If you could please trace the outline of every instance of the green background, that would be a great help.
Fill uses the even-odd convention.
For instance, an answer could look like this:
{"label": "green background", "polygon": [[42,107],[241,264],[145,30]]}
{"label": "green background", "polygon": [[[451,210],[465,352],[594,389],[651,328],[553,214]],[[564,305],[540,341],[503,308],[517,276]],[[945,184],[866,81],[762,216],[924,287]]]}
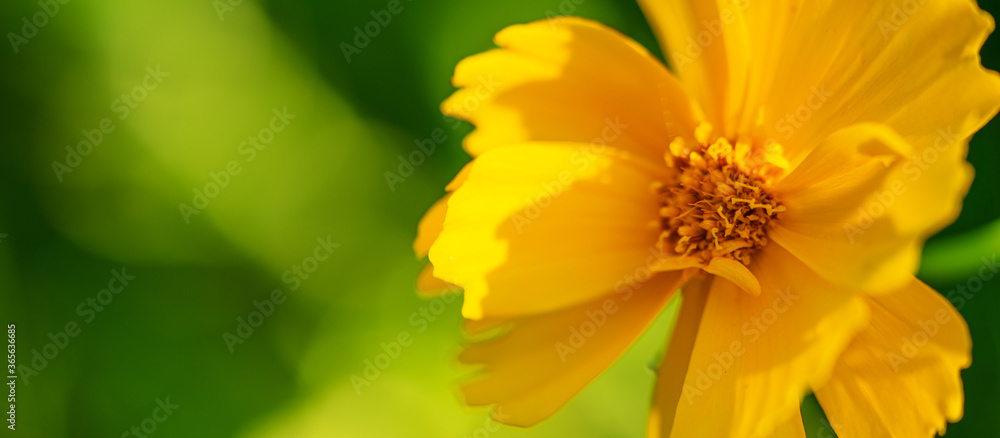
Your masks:
{"label": "green background", "polygon": [[[567,12],[609,23],[658,53],[651,31],[634,2],[608,0],[475,2],[455,0],[402,0],[402,11],[348,64],[340,47],[388,1],[245,1],[220,15],[212,0],[68,2],[25,45],[0,47],[0,129],[0,324],[17,324],[18,363],[25,365],[71,322],[80,329],[42,370],[17,386],[18,431],[6,435],[28,437],[118,437],[151,416],[159,400],[179,405],[152,436],[201,437],[627,437],[642,436],[654,376],[650,369],[670,324],[665,315],[627,356],[548,422],[529,430],[493,430],[484,411],[462,407],[454,385],[468,374],[453,361],[459,346],[460,301],[431,303],[414,296],[414,279],[421,266],[410,249],[418,220],[466,160],[459,141],[471,128],[442,118],[437,106],[452,90],[449,76],[459,59],[492,47],[491,36],[505,26]],[[998,174],[1000,125],[994,122],[975,137],[969,156],[978,174],[960,219],[930,243],[921,276],[942,292],[973,276],[982,258],[1000,251]],[[949,437],[1000,436],[1000,294],[1000,281],[993,281],[963,308],[974,338],[974,365],[964,372],[967,401],[965,420],[949,428]],[[223,338],[276,288],[288,297],[247,339],[230,350]],[[77,144],[107,117],[115,127],[73,171],[57,177],[52,161],[66,162],[66,146]],[[403,181],[390,187],[384,176],[438,128],[448,139]],[[351,381],[402,331],[413,340],[359,395]],[[88,323],[77,307],[95,296],[121,268],[136,278]],[[240,143],[270,124],[273,110],[285,109],[296,117],[250,160]],[[232,161],[241,167],[205,208],[185,219],[180,210]],[[319,237],[341,245],[292,291],[287,272],[313,254]],[[36,1],[13,1],[0,10],[0,31],[21,33],[24,18],[43,10]],[[124,119],[116,100],[142,83],[150,67],[168,73]],[[803,405],[810,437],[832,437],[813,398]],[[982,51],[986,67],[1000,69],[1000,46],[993,37]],[[1000,5],[991,2],[980,5],[996,15]]]}

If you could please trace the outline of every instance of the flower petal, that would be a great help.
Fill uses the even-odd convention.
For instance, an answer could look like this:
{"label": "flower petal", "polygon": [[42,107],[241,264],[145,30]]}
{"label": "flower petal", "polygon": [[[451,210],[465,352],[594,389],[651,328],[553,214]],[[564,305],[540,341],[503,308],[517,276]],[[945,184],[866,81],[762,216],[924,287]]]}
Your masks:
{"label": "flower petal", "polygon": [[758,280],[750,269],[740,262],[733,259],[725,258],[713,258],[710,262],[708,266],[704,267],[705,271],[714,275],[727,279],[742,290],[754,296],[760,295],[761,291],[761,286]]}
{"label": "flower petal", "polygon": [[816,222],[838,222],[856,211],[859,198],[865,198],[879,188],[891,173],[893,165],[898,165],[901,160],[910,153],[912,147],[885,125],[866,123],[852,126],[836,132],[818,146],[788,175],[782,179],[774,189],[788,210],[792,210],[783,217]]}
{"label": "flower petal", "polygon": [[417,283],[417,292],[420,297],[426,299],[436,298],[451,293],[456,294],[461,292],[461,288],[441,280],[433,276],[433,265],[427,262],[418,274]]}
{"label": "flower petal", "polygon": [[477,129],[465,139],[465,149],[475,157],[495,147],[528,141],[548,141],[599,142],[634,151],[660,161],[673,137],[681,135],[691,137],[696,125],[689,100],[679,83],[659,62],[637,43],[599,23],[575,17],[564,17],[557,20],[548,20],[508,27],[496,35],[495,40],[501,48],[467,58],[458,65],[453,80],[454,86],[463,87],[441,106],[445,114],[472,122]]}
{"label": "flower petal", "polygon": [[803,421],[799,407],[795,407],[792,412],[788,415],[788,420],[778,425],[768,438],[806,438],[807,436],[805,432]]}
{"label": "flower petal", "polygon": [[694,346],[713,277],[693,279],[683,286],[681,310],[673,330],[663,360],[659,366],[647,430],[650,438],[659,437],[668,438],[673,425],[675,415]]}
{"label": "flower petal", "polygon": [[[968,138],[996,114],[1000,101],[1000,75],[982,68],[978,52],[994,26],[993,19],[970,0],[938,0],[901,6],[893,0],[806,1],[784,54],[783,65],[775,79],[783,88],[773,94],[768,127],[774,126],[773,136],[782,143],[794,162],[804,155],[821,139],[840,128],[864,121],[875,121],[890,126],[914,147],[909,159],[882,186],[879,192],[898,191],[890,205],[870,204],[876,211],[883,206],[899,234],[931,235],[956,219],[971,179],[971,168],[965,161]],[[918,247],[898,254],[891,263],[910,268],[916,263]],[[902,286],[899,276],[894,276],[897,286]]]}
{"label": "flower petal", "polygon": [[[794,171],[779,183],[775,189],[787,210],[768,235],[775,243],[782,246],[827,280],[848,287],[856,287],[869,292],[891,291],[907,284],[918,266],[920,246],[931,231],[929,223],[922,230],[904,229],[897,225],[896,217],[919,214],[937,207],[928,202],[918,210],[900,211],[890,209],[901,194],[906,194],[902,182],[893,180],[901,167],[902,156],[911,148],[904,140],[883,125],[859,124],[834,133],[811,153]],[[882,189],[890,181],[888,189]]]}
{"label": "flower petal", "polygon": [[919,280],[913,279],[909,286],[893,294],[867,298],[871,309],[871,322],[852,342],[842,355],[829,382],[816,390],[816,394],[839,436],[931,437],[944,433],[946,425],[961,418],[963,410],[963,392],[960,370],[971,364],[971,340],[965,321],[947,300]]}
{"label": "flower petal", "polygon": [[[640,0],[640,4],[656,30],[673,69],[677,72],[705,113],[708,121],[717,127],[726,128],[726,115],[733,110],[731,103],[734,96],[742,96],[745,83],[739,79],[746,70],[749,52],[745,26],[744,8],[731,0]],[[727,19],[723,22],[722,15],[725,11]]]}
{"label": "flower petal", "polygon": [[[898,192],[890,204],[873,203],[868,206],[875,211],[883,208],[899,234],[931,235],[955,219],[971,179],[971,170],[965,159],[968,138],[996,114],[1000,101],[1000,76],[981,67],[978,52],[994,26],[992,18],[969,0],[943,0],[914,4],[915,8],[904,8],[891,1],[848,0],[806,2],[785,51],[784,64],[775,79],[784,88],[773,94],[769,125],[795,163],[829,133],[858,122],[875,121],[890,126],[914,147],[909,159],[879,188],[880,193]],[[897,252],[891,263],[909,269],[917,262],[919,248],[914,244],[905,252]],[[897,275],[892,277],[898,288],[906,279]],[[864,217],[855,219],[854,226],[866,224]]]}
{"label": "flower petal", "polygon": [[436,202],[425,214],[418,225],[418,235],[413,244],[415,253],[418,259],[426,257],[431,246],[437,238],[442,230],[445,219],[448,201],[451,195],[447,194]]}
{"label": "flower petal", "polygon": [[800,157],[829,134],[844,127],[865,121],[886,122],[905,138],[919,137],[932,143],[942,128],[952,127],[960,139],[965,139],[992,117],[1000,104],[1000,76],[981,68],[978,51],[993,28],[993,19],[970,0],[925,1],[903,6],[892,0],[805,1],[788,39],[770,98],[769,125],[775,128],[775,136],[793,157]]}
{"label": "flower petal", "polygon": [[446,187],[447,194],[437,201],[425,214],[418,225],[418,235],[413,244],[414,251],[418,259],[422,259],[427,256],[430,247],[437,238],[441,232],[446,215],[448,201],[450,197],[450,193],[458,189],[465,181],[471,168],[471,163],[467,163]]}
{"label": "flower petal", "polygon": [[773,81],[779,67],[779,61],[793,23],[797,18],[802,0],[778,0],[763,2],[740,0],[639,0],[656,31],[671,65],[705,111],[707,119],[718,128],[717,134],[729,138],[751,134],[758,123],[772,86],[781,84]]}
{"label": "flower petal", "polygon": [[638,338],[655,319],[680,285],[681,272],[671,272],[657,275],[634,290],[623,293],[608,292],[605,296],[586,304],[555,312],[502,321],[512,327],[498,338],[471,345],[460,356],[463,363],[485,365],[482,378],[463,387],[466,403],[473,405],[496,405],[493,415],[499,422],[520,426],[530,426],[548,418],[618,359]]}
{"label": "flower petal", "polygon": [[655,246],[659,233],[659,200],[652,188],[654,181],[665,179],[666,166],[659,167],[633,155],[607,147],[566,143],[530,143],[494,149],[476,159],[466,181],[451,197],[443,230],[429,252],[436,277],[465,288],[464,316],[473,319],[492,316],[512,316],[546,312],[587,302],[602,295],[655,260]]}
{"label": "flower petal", "polygon": [[810,387],[825,382],[841,352],[866,321],[867,309],[859,296],[823,280],[780,247],[768,246],[755,256],[752,268],[762,284],[762,293],[758,298],[745,293],[727,280],[715,278],[710,291],[675,416],[671,437],[769,437],[775,430],[786,428],[799,407],[801,399]]}

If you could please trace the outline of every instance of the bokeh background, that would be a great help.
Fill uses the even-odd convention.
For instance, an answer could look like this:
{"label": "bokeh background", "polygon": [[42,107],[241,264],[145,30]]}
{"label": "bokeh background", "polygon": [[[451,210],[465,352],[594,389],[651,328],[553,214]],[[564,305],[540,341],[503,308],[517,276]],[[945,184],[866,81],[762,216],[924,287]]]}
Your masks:
{"label": "bokeh background", "polygon": [[[634,2],[605,0],[522,0],[475,2],[460,0],[402,0],[403,10],[348,61],[342,49],[387,1],[251,0],[186,0],[37,2],[7,1],[0,11],[0,26],[11,44],[0,49],[0,324],[16,324],[19,365],[30,366],[37,350],[58,353],[17,386],[17,431],[3,434],[26,437],[118,437],[135,426],[155,424],[157,437],[630,437],[642,436],[653,379],[651,368],[671,323],[667,313],[628,355],[551,420],[531,430],[496,429],[484,411],[462,407],[454,385],[467,373],[454,362],[460,340],[460,301],[427,302],[414,295],[414,279],[421,266],[410,249],[419,219],[467,159],[459,143],[470,127],[442,117],[437,106],[452,90],[449,76],[459,59],[492,47],[491,35],[505,26],[570,13],[606,22],[660,54],[648,26]],[[969,157],[978,173],[960,220],[931,241],[920,276],[943,293],[975,276],[983,258],[1000,253],[1000,124],[992,123],[974,138]],[[966,419],[950,427],[947,437],[1000,437],[1000,280],[993,280],[962,307],[974,340],[974,364],[964,374],[967,399]],[[351,376],[364,376],[365,368],[402,332],[412,340],[377,377],[360,386]],[[248,337],[233,341],[241,322],[278,288],[285,298]],[[411,172],[400,173],[399,162],[436,133],[447,138]],[[814,398],[803,403],[810,437],[833,437]],[[1000,44],[994,36],[983,50],[984,65],[1000,70]],[[100,293],[121,270],[134,278],[117,294]],[[89,137],[97,145],[78,161],[65,150]],[[23,20],[59,6],[33,34]],[[162,423],[147,421],[162,403],[177,405]],[[997,15],[1000,3],[991,0],[980,5]],[[396,172],[403,181],[387,182],[385,172]],[[9,31],[28,38],[13,44]],[[111,298],[98,308],[87,301]],[[308,260],[329,250],[327,260]]]}

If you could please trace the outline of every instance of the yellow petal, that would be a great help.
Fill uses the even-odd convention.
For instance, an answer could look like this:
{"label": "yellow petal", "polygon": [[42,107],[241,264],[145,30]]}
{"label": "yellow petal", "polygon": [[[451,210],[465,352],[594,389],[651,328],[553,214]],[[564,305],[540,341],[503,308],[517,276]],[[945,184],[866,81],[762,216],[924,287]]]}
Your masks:
{"label": "yellow petal", "polygon": [[446,187],[446,191],[451,192],[455,191],[465,182],[471,169],[473,163],[471,162],[466,164]]}
{"label": "yellow petal", "polygon": [[[775,80],[776,84],[765,125],[796,162],[820,140],[840,128],[864,121],[884,122],[915,147],[905,163],[878,189],[883,193],[900,192],[885,209],[901,233],[933,234],[956,218],[971,178],[971,169],[965,161],[968,138],[996,114],[1000,101],[1000,76],[981,67],[978,52],[994,26],[993,19],[969,0],[948,0],[921,2],[914,8],[889,0],[805,1]],[[903,257],[910,263],[917,257],[910,253]]]}
{"label": "yellow petal", "polygon": [[723,258],[713,258],[710,262],[708,266],[704,267],[705,271],[714,275],[727,279],[742,290],[754,296],[760,295],[761,291],[761,286],[758,280],[752,272],[742,263],[733,259]]}
{"label": "yellow petal", "polygon": [[[961,142],[989,121],[1000,105],[1000,77],[981,67],[978,52],[994,25],[991,17],[969,0],[945,0],[905,5],[893,0],[780,0],[761,2],[738,0],[640,0],[664,47],[669,61],[722,136],[751,135],[758,140],[777,140],[797,161],[823,139],[841,128],[863,122],[886,122],[922,151],[943,137],[952,138],[956,151],[965,149]],[[955,153],[945,163],[952,167],[963,153]],[[945,209],[939,217],[947,218],[955,209]]]}
{"label": "yellow petal", "polygon": [[800,409],[796,406],[788,416],[788,420],[778,425],[774,431],[767,438],[807,438],[805,431]]}
{"label": "yellow petal", "polygon": [[641,274],[655,259],[655,246],[659,233],[659,199],[651,188],[655,181],[665,179],[665,168],[611,148],[595,149],[590,145],[531,143],[494,149],[476,159],[466,181],[451,197],[443,230],[429,252],[436,277],[465,288],[464,316],[473,319],[492,316],[511,316],[546,312],[590,301],[631,277]]}
{"label": "yellow petal", "polygon": [[[452,194],[448,193],[434,204],[425,214],[418,225],[418,235],[414,242],[414,250],[418,259],[422,259],[427,256],[431,246],[440,234],[447,214],[447,204]],[[417,294],[426,299],[438,297],[447,293],[457,293],[461,291],[460,287],[434,277],[433,270],[433,264],[427,262],[417,277]],[[456,190],[463,184],[471,168],[472,163],[468,163],[445,188],[449,192]]]}
{"label": "yellow petal", "polygon": [[907,5],[891,0],[820,0],[804,2],[790,33],[775,75],[765,125],[793,158],[800,157],[831,133],[844,127],[867,121],[885,122],[914,144],[932,143],[941,129],[951,129],[964,140],[993,116],[1000,104],[1000,77],[981,68],[978,53],[986,37],[993,29],[993,19],[970,0],[928,1]]}
{"label": "yellow petal", "polygon": [[752,267],[763,288],[758,298],[745,293],[727,280],[716,278],[709,293],[672,427],[672,437],[769,437],[777,430],[786,428],[798,409],[801,399],[810,387],[825,382],[844,348],[866,321],[867,309],[860,297],[825,281],[779,247],[771,245],[755,255]]}
{"label": "yellow petal", "polygon": [[658,369],[653,401],[647,428],[647,437],[652,438],[668,438],[671,431],[689,364],[713,277],[692,279],[683,286],[681,310],[671,336],[664,358]]}
{"label": "yellow petal", "polygon": [[[884,125],[860,124],[834,133],[818,147],[789,175],[779,183],[775,189],[787,210],[768,235],[772,241],[782,246],[827,280],[849,287],[856,287],[869,292],[891,291],[907,284],[917,268],[920,247],[931,230],[902,230],[896,223],[896,217],[905,213],[889,209],[901,190],[899,184],[893,185],[898,192],[880,190],[900,169],[901,157],[911,148],[906,142]],[[922,210],[937,209],[933,202],[926,202]],[[918,211],[908,214],[922,214]]]}
{"label": "yellow petal", "polygon": [[425,214],[418,225],[418,235],[414,242],[414,250],[418,259],[424,258],[427,254],[430,247],[440,234],[447,212],[447,204],[450,197],[450,193],[458,189],[464,182],[467,177],[472,165],[471,162],[464,166],[461,170],[446,187],[447,194],[435,203]]}
{"label": "yellow petal", "polygon": [[745,93],[745,81],[749,52],[744,12],[746,3],[733,0],[640,0],[640,4],[656,30],[672,68],[679,75],[703,110],[709,122],[729,134],[729,129],[736,126],[725,122],[736,109],[732,102]]}
{"label": "yellow petal", "polygon": [[650,269],[657,271],[664,271],[683,270],[691,268],[700,268],[704,263],[699,259],[687,256],[675,256],[664,253],[662,254],[657,254],[656,260],[651,264]]}
{"label": "yellow petal", "polygon": [[496,405],[493,415],[499,422],[520,426],[530,426],[548,418],[618,359],[638,338],[664,307],[679,286],[681,272],[671,272],[657,275],[633,291],[618,294],[609,290],[605,296],[583,305],[550,313],[503,321],[512,328],[498,338],[471,345],[460,356],[463,363],[484,365],[482,378],[462,387],[467,403],[473,405]]}
{"label": "yellow petal", "polygon": [[433,265],[428,263],[421,269],[417,279],[417,290],[418,294],[421,298],[430,299],[449,294],[456,294],[461,292],[461,288],[441,280],[433,276]]}
{"label": "yellow petal", "polygon": [[759,129],[760,118],[769,106],[774,92],[782,92],[785,84],[773,81],[782,67],[780,62],[794,23],[800,19],[799,14],[803,0],[773,0],[766,2],[756,2],[752,0],[738,0],[734,2],[738,6],[745,6],[744,13],[750,55],[746,74],[742,76],[737,75],[730,80],[746,80],[745,96],[734,96],[743,99],[730,105],[735,108],[731,112],[739,114],[740,118],[736,122],[738,127],[735,132],[744,134],[752,131],[759,139],[767,131]]}
{"label": "yellow petal", "polygon": [[775,191],[789,212],[783,215],[788,221],[837,222],[856,212],[857,207],[883,184],[885,179],[892,173],[893,167],[911,152],[912,147],[887,126],[869,123],[852,126],[839,131],[830,136],[815,149],[788,175],[775,187]]}
{"label": "yellow petal", "polygon": [[757,134],[753,131],[772,91],[771,87],[782,85],[773,81],[793,22],[797,19],[802,0],[778,0],[763,2],[740,0],[639,0],[657,32],[669,62],[704,110],[708,120],[718,128],[717,134],[729,138]]}
{"label": "yellow petal", "polygon": [[418,225],[418,235],[414,242],[414,250],[418,259],[424,258],[427,254],[431,246],[440,234],[444,223],[447,210],[447,204],[451,194],[447,194],[435,203],[425,214]]}
{"label": "yellow petal", "polygon": [[903,290],[892,294],[868,298],[871,310],[871,322],[852,342],[841,357],[829,382],[816,390],[816,394],[837,433],[844,437],[931,437],[944,433],[947,423],[960,420],[963,410],[963,392],[960,371],[971,363],[971,342],[967,326],[961,315],[939,294],[914,278]]}
{"label": "yellow petal", "polygon": [[463,87],[441,106],[445,114],[472,122],[477,129],[465,139],[465,148],[473,157],[495,147],[527,141],[551,141],[596,142],[634,151],[660,161],[671,140],[678,135],[690,136],[696,125],[688,97],[677,80],[660,63],[638,44],[617,32],[598,23],[580,18],[566,17],[556,21],[548,20],[508,27],[495,36],[495,41],[501,48],[467,58],[458,65],[453,80],[454,86]]}

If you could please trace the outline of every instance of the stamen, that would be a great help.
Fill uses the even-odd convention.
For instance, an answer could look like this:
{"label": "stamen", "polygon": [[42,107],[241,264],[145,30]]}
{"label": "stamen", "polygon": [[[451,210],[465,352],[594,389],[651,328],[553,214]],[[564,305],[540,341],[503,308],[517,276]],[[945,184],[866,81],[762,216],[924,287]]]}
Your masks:
{"label": "stamen", "polygon": [[728,140],[721,138],[709,143],[710,127],[701,126],[698,133],[698,144],[691,147],[682,139],[674,139],[666,158],[667,163],[677,171],[675,179],[656,186],[662,201],[661,215],[663,232],[660,237],[660,250],[669,250],[678,255],[686,255],[698,258],[705,263],[716,257],[732,258],[748,265],[752,254],[767,243],[767,230],[786,208],[769,192],[769,181],[784,171],[780,157],[780,146],[775,145],[768,151],[756,150],[747,143],[739,142],[734,147]]}

